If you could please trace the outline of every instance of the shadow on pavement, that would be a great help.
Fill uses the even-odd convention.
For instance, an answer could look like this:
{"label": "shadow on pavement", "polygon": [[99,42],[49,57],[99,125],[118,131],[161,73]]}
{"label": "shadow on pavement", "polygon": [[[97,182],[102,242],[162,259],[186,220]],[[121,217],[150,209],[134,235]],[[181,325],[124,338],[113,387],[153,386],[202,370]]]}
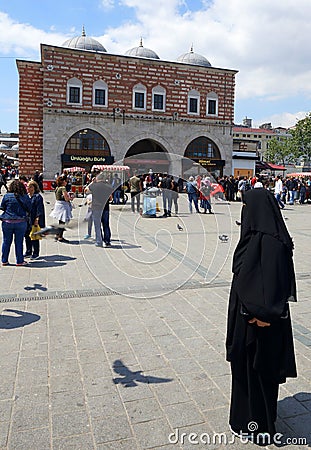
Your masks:
{"label": "shadow on pavement", "polygon": [[3,311],[7,311],[15,314],[17,315],[7,315],[1,314],[0,317],[0,329],[12,329],[22,327],[26,325],[28,325],[39,320],[40,320],[40,316],[36,314],[30,313],[23,311],[11,309],[7,309]]}
{"label": "shadow on pavement", "polygon": [[28,291],[34,290],[47,291],[47,288],[41,284],[37,283],[34,283],[33,286],[25,286],[24,289]]}
{"label": "shadow on pavement", "polygon": [[114,378],[113,380],[114,384],[121,384],[125,387],[134,387],[139,385],[137,383],[151,384],[154,383],[165,383],[173,381],[169,378],[162,378],[150,376],[146,376],[142,375],[142,371],[133,372],[123,364],[122,360],[116,360],[113,364],[113,368],[116,373],[122,376],[122,378]]}
{"label": "shadow on pavement", "polygon": [[281,425],[280,433],[282,433],[282,444],[276,445],[278,447],[290,444],[300,446],[296,448],[302,448],[300,445],[304,448],[311,447],[311,392],[300,392],[291,397],[287,397],[279,401],[278,402],[278,414],[281,419],[285,421],[286,425],[290,428],[283,430]]}

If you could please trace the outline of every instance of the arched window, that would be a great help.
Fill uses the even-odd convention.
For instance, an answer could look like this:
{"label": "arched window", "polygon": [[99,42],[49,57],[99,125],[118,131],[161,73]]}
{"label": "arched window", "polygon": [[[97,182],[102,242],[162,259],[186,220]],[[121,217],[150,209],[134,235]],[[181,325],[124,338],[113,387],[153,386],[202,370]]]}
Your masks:
{"label": "arched window", "polygon": [[99,80],[93,83],[93,106],[100,106],[107,107],[108,105],[108,88],[107,84],[103,81]]}
{"label": "arched window", "polygon": [[200,111],[200,94],[199,92],[195,90],[191,90],[188,94],[188,106],[187,110],[188,114],[190,114],[199,115]]}
{"label": "arched window", "polygon": [[67,104],[77,104],[82,105],[82,83],[79,79],[75,78],[72,78],[67,81]]}
{"label": "arched window", "polygon": [[192,159],[208,158],[213,158],[220,159],[220,153],[218,148],[216,144],[211,140],[203,136],[195,139],[188,145],[185,153],[185,157]]}
{"label": "arched window", "polygon": [[139,83],[140,84],[135,85],[133,89],[133,109],[146,110],[146,100],[147,90],[145,86]]}
{"label": "arched window", "polygon": [[209,116],[218,116],[218,96],[216,93],[212,92],[207,94],[206,103],[206,115]]}
{"label": "arched window", "polygon": [[163,87],[159,86],[157,86],[152,89],[152,110],[155,111],[159,111],[163,112],[165,111],[166,99],[166,91]]}

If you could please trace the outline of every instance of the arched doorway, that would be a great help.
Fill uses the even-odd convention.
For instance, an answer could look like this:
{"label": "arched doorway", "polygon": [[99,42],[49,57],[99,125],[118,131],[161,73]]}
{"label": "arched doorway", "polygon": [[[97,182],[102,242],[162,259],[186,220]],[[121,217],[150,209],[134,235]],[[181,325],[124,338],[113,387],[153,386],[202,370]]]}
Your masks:
{"label": "arched doorway", "polygon": [[[202,136],[197,138],[190,142],[186,149],[185,153],[185,157],[190,159],[199,165],[202,166],[216,178],[223,175],[223,168],[225,164],[225,160],[221,160],[221,155],[218,147],[213,141],[206,137]],[[187,167],[183,167],[183,173],[189,168]],[[187,161],[184,162],[187,164]]]}
{"label": "arched doorway", "polygon": [[125,156],[124,160],[124,164],[129,166],[132,170],[136,169],[138,173],[147,173],[151,168],[155,172],[161,172],[159,173],[167,172],[169,167],[170,162],[168,160],[166,151],[163,147],[153,140],[149,139],[144,139],[137,142],[130,147]]}
{"label": "arched doorway", "polygon": [[115,161],[111,154],[109,145],[103,136],[97,132],[91,129],[81,129],[70,137],[65,146],[63,155],[62,156],[62,169],[69,167],[78,166],[82,167],[88,171],[90,170],[93,164],[111,164]]}

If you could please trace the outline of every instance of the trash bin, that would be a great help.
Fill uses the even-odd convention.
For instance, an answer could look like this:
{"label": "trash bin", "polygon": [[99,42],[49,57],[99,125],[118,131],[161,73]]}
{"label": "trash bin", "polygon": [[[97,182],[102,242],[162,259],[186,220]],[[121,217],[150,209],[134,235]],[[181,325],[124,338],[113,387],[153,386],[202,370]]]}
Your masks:
{"label": "trash bin", "polygon": [[142,216],[148,218],[155,218],[156,216],[156,197],[158,192],[158,188],[154,187],[152,187],[146,189],[143,194],[143,212]]}

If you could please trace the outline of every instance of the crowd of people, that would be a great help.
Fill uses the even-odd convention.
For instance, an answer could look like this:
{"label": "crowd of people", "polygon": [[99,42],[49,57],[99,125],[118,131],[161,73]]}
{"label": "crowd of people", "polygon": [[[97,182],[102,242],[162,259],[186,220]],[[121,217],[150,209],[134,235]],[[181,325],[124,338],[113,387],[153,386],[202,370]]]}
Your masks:
{"label": "crowd of people", "polygon": [[[185,193],[188,199],[189,212],[213,214],[211,197],[213,197],[230,202],[235,201],[245,202],[245,196],[248,191],[259,186],[273,192],[278,204],[282,210],[286,205],[303,204],[310,198],[311,184],[311,177],[279,176],[267,178],[262,176],[244,177],[223,176],[214,180],[208,176],[191,176],[185,181],[181,176],[175,177],[165,173],[153,173],[151,168],[147,174],[140,174],[135,170],[122,181],[118,173],[109,174],[98,171],[83,174],[83,193],[87,206],[87,212],[85,218],[87,225],[86,239],[91,239],[93,224],[95,233],[95,245],[99,247],[111,245],[110,215],[109,210],[111,204],[125,203],[125,191],[130,194],[131,212],[142,214],[141,199],[141,194],[153,187],[162,198],[162,213],[161,217],[166,218],[179,213],[179,203],[180,194]],[[33,233],[39,229],[45,228],[45,214],[43,196],[43,175],[37,169],[30,179],[22,175],[8,183],[4,174],[0,179],[0,187],[4,186],[7,192],[2,198],[1,209],[5,212],[1,215],[3,235],[2,258],[2,265],[7,265],[11,245],[14,237],[15,245],[16,262],[18,266],[26,264],[25,258],[38,259],[40,252],[40,235]],[[63,236],[66,225],[72,218],[72,201],[75,196],[71,191],[74,174],[64,172],[60,175],[56,173],[54,183],[55,203],[50,217],[57,220],[59,225],[59,230],[55,237],[56,241],[64,243],[70,242]],[[25,242],[26,252],[22,251]]]}

